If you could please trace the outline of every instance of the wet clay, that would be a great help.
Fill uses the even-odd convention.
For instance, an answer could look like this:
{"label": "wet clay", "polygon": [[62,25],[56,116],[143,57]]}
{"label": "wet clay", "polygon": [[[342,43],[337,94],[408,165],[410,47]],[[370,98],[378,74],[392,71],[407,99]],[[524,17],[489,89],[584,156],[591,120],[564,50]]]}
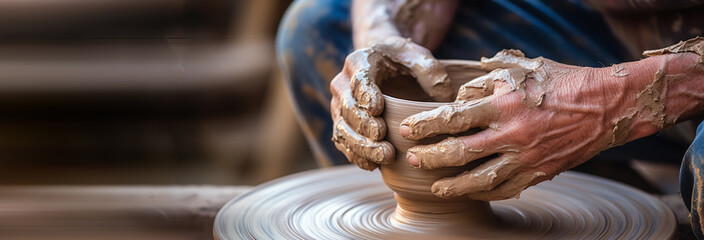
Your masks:
{"label": "wet clay", "polygon": [[388,142],[375,142],[356,134],[352,134],[353,130],[343,121],[336,121],[333,138],[335,143],[345,147],[363,158],[373,160],[380,164],[384,164],[393,159],[394,153],[390,151],[391,147]]}
{"label": "wet clay", "polygon": [[[566,172],[548,182],[544,182],[523,192],[521,198],[491,202],[472,200],[465,196],[456,197],[454,190],[466,188],[442,183],[446,177],[465,177],[468,183],[482,181],[501,183],[496,176],[508,176],[522,164],[509,153],[478,167],[478,163],[432,170],[411,167],[406,159],[406,151],[413,146],[444,142],[437,147],[458,147],[457,140],[446,134],[420,140],[412,140],[402,137],[399,132],[400,122],[411,115],[450,104],[446,102],[424,102],[401,99],[403,93],[399,91],[395,97],[385,95],[383,116],[389,129],[386,138],[395,148],[395,160],[389,165],[379,165],[380,172],[364,172],[353,166],[305,172],[270,182],[227,204],[217,216],[214,232],[218,239],[465,239],[469,238],[512,239],[600,239],[604,238],[631,239],[666,239],[674,237],[676,222],[674,216],[661,202],[640,191],[621,184],[581,174]],[[463,61],[442,61],[451,77],[453,88],[458,89],[466,82],[485,73],[477,62]],[[541,171],[513,177],[514,181],[532,181],[545,175]],[[515,182],[499,186],[501,193],[516,192],[508,188],[525,185]],[[483,150],[453,149],[466,155],[487,154]],[[494,199],[494,195],[472,196],[477,199]]]}
{"label": "wet clay", "polygon": [[451,23],[459,1],[455,0],[398,0],[389,2],[390,5],[395,5],[395,7],[391,7],[390,12],[392,14],[391,18],[400,35],[411,38],[415,42],[432,49],[438,46],[441,42],[447,30]]}
{"label": "wet clay", "polygon": [[[652,124],[660,129],[669,127],[677,123],[680,116],[670,115],[666,114],[666,105],[667,87],[670,82],[685,78],[681,75],[669,74],[666,72],[667,66],[667,62],[663,62],[659,67],[653,78],[653,82],[637,95],[639,113],[645,113],[648,119],[650,119]],[[691,72],[698,72],[704,63],[704,37],[696,37],[661,49],[644,51],[643,56],[654,56],[666,54],[687,53],[693,53],[700,56],[699,61],[688,69]]]}
{"label": "wet clay", "polygon": [[[514,69],[499,71],[494,71],[488,74],[483,69],[483,63],[472,61],[450,60],[443,60],[441,61],[446,67],[452,89],[457,89],[458,94],[455,102],[449,104],[437,105],[435,107],[411,116],[401,122],[401,125],[408,127],[410,131],[407,138],[417,140],[435,136],[438,132],[442,132],[450,134],[456,134],[465,132],[471,128],[484,127],[495,127],[488,124],[499,117],[500,113],[492,104],[484,101],[471,101],[478,98],[493,94],[493,82],[497,77],[517,75],[516,78],[520,77],[518,72],[523,71],[519,69]],[[512,87],[518,88],[517,84],[522,84],[522,80],[518,81],[512,81]]]}
{"label": "wet clay", "polygon": [[[396,159],[389,165],[380,166],[380,171],[386,184],[394,191],[398,204],[398,216],[408,220],[409,216],[422,217],[422,213],[439,214],[438,216],[463,212],[467,215],[471,215],[473,219],[483,219],[491,222],[491,213],[488,203],[470,200],[466,198],[442,199],[433,195],[431,188],[433,182],[444,177],[456,175],[468,169],[468,167],[449,168],[431,171],[422,170],[411,167],[406,160],[406,153],[409,148],[418,145],[439,142],[443,137],[433,138],[416,141],[407,139],[400,135],[399,129],[401,121],[409,116],[449,104],[440,102],[424,102],[414,101],[393,97],[386,95],[385,100],[385,110],[383,116],[388,126],[387,140],[393,145],[396,151]],[[476,62],[460,61],[442,62],[449,74],[457,78],[451,79],[453,88],[459,87],[463,82],[486,73],[478,68]],[[405,95],[410,99],[413,95]],[[383,87],[383,93],[387,88]],[[396,95],[400,98],[405,96]]]}
{"label": "wet clay", "polygon": [[341,114],[346,123],[354,129],[359,129],[359,133],[363,136],[365,136],[373,140],[378,141],[384,138],[387,130],[385,122],[379,117],[374,117],[366,111],[356,107],[355,101],[350,93],[343,93],[341,96]]}
{"label": "wet clay", "polygon": [[465,132],[471,128],[484,127],[488,127],[490,123],[497,119],[501,112],[490,103],[483,101],[475,101],[471,102],[459,101],[454,103],[437,106],[425,111],[434,110],[431,112],[420,112],[416,115],[410,115],[406,119],[399,123],[410,128],[409,139],[422,139],[434,136],[439,132],[446,132],[450,134],[455,134]]}
{"label": "wet clay", "polygon": [[408,212],[421,213],[444,214],[466,212],[473,215],[473,219],[483,219],[491,222],[491,213],[488,203],[470,200],[465,197],[461,197],[450,199],[437,198],[431,191],[432,184],[438,179],[459,174],[472,168],[473,166],[440,169],[428,171],[411,167],[406,159],[406,153],[409,148],[418,145],[435,143],[443,139],[443,136],[416,141],[410,140],[401,136],[398,129],[401,121],[407,117],[420,112],[432,109],[447,103],[425,102],[418,102],[400,99],[386,96],[386,110],[383,115],[389,127],[389,131],[387,135],[387,140],[392,143],[397,153],[394,162],[388,165],[383,165],[379,168],[385,182],[389,188],[396,192],[395,196],[398,202],[398,208]]}
{"label": "wet clay", "polygon": [[[377,44],[372,47],[372,54],[370,54],[369,63],[377,62],[385,64],[390,67],[379,67],[371,68],[371,71],[377,71],[374,69],[385,70],[390,76],[404,74],[411,75],[432,98],[437,101],[450,101],[455,93],[450,87],[450,81],[443,65],[439,61],[435,60],[430,51],[415,44],[411,44],[410,39],[399,40],[396,38],[389,38],[382,44]],[[381,80],[390,79],[391,77],[382,78],[378,77],[376,79]],[[387,59],[384,61],[376,60],[375,58]],[[403,68],[393,67],[394,66],[403,66]]]}
{"label": "wet clay", "polygon": [[393,18],[395,25],[403,36],[413,36],[415,31],[417,37],[416,42],[427,42],[430,32],[426,25],[419,26],[417,31],[413,23],[426,23],[435,20],[435,17],[431,9],[425,8],[421,6],[423,2],[422,0],[405,0],[404,3],[401,3],[398,10],[394,14]]}
{"label": "wet clay", "polygon": [[[418,140],[442,134],[451,134],[466,133],[469,129],[486,128],[497,129],[501,126],[492,126],[500,116],[501,112],[484,97],[494,94],[494,83],[500,80],[510,87],[501,91],[522,91],[524,104],[530,107],[538,107],[542,102],[548,81],[532,73],[543,65],[543,58],[527,59],[520,50],[503,50],[491,58],[483,58],[476,68],[483,70],[493,70],[489,73],[470,80],[461,86],[455,102],[413,115],[405,119],[400,125],[408,132],[407,139]],[[428,170],[442,169],[446,167],[460,167],[471,162],[475,167],[466,170],[457,175],[448,175],[440,181],[435,182],[430,188],[437,197],[452,198],[457,196],[486,201],[517,197],[526,187],[549,178],[544,171],[517,173],[526,165],[517,158],[517,148],[510,146],[499,146],[488,149],[469,149],[463,141],[453,137],[446,137],[442,142],[431,144],[418,144],[407,151],[413,156],[408,160],[417,168]],[[537,97],[524,91],[526,86],[525,80],[529,77],[536,79],[535,87],[538,91]],[[483,161],[474,161],[496,153],[502,153],[499,157],[477,167]]]}
{"label": "wet clay", "polygon": [[646,193],[616,182],[575,172],[565,172],[548,182],[544,182],[526,190],[519,199],[491,202],[491,209],[497,224],[476,223],[462,212],[430,215],[438,218],[428,218],[429,214],[406,211],[397,207],[393,192],[385,186],[379,172],[360,171],[356,166],[345,166],[304,172],[265,183],[226,204],[217,215],[214,226],[215,239],[475,239],[671,239],[675,237],[677,221],[665,204]]}
{"label": "wet clay", "polygon": [[[357,50],[348,56],[345,65],[345,73],[351,75],[349,90],[339,86],[339,81],[333,80],[331,86],[334,96],[332,106],[340,106],[333,114],[335,119],[332,140],[337,148],[345,155],[349,161],[358,165],[364,170],[372,170],[376,168],[376,164],[385,164],[394,159],[394,152],[390,143],[382,140],[387,131],[385,122],[379,116],[384,109],[384,99],[379,86],[402,78],[406,81],[396,86],[418,86],[415,92],[410,88],[403,88],[400,92],[422,96],[426,95],[430,99],[441,101],[448,101],[452,99],[456,90],[451,88],[451,84],[444,65],[432,57],[430,51],[412,43],[408,39],[397,37],[389,37],[381,44],[376,44],[370,48]],[[352,73],[348,73],[349,69],[357,69]],[[365,159],[373,163],[365,163]]]}
{"label": "wet clay", "polygon": [[[513,177],[519,169],[525,166],[525,162],[519,161],[516,154],[506,153],[500,157],[492,159],[481,165],[459,175],[442,179],[435,182],[432,187],[433,193],[437,196],[445,198],[452,196],[457,196],[464,195],[476,200],[486,201],[490,201],[499,197],[503,194],[502,199],[517,198],[519,193],[524,189],[513,189],[519,187],[526,185],[506,184],[502,185],[502,188],[495,188],[500,184],[505,182],[508,178]],[[545,175],[545,173],[527,174],[527,178],[518,176],[509,181],[531,181],[535,179],[530,177],[540,177]]]}
{"label": "wet clay", "polygon": [[[659,129],[667,128],[677,123],[680,116],[676,114],[667,114],[666,108],[669,83],[686,77],[682,74],[667,74],[668,63],[663,60],[653,77],[653,81],[636,95],[637,106],[630,109],[622,116],[615,120],[610,143],[607,143],[608,147],[618,146],[626,143],[629,138],[629,130],[636,118],[649,120],[652,125]],[[643,52],[643,56],[654,56],[666,54],[685,53],[694,53],[700,55],[700,60],[693,66],[689,67],[688,71],[693,72],[697,72],[696,68],[700,68],[703,63],[704,55],[704,38],[700,37],[696,37],[661,49],[654,50],[650,50]],[[628,71],[625,66],[618,64],[611,67],[611,75],[615,77],[624,77],[629,75]]]}
{"label": "wet clay", "polygon": [[[645,114],[649,115],[647,119],[650,119],[652,124],[661,130],[665,125],[666,118],[665,111],[665,105],[667,85],[663,78],[665,76],[664,67],[655,73],[653,82],[645,87],[646,88],[637,95],[638,105],[640,109],[639,112],[645,112]],[[673,122],[668,124],[675,124]]]}
{"label": "wet clay", "polygon": [[[526,164],[518,159],[516,147],[510,146],[499,146],[489,149],[470,149],[459,138],[444,136],[440,142],[420,143],[408,149],[406,159],[419,169],[436,171],[448,167],[462,167],[469,163],[473,166],[456,175],[448,175],[433,184],[431,190],[435,196],[450,199],[457,197],[467,197],[471,199],[486,201],[515,198],[527,187],[549,178],[544,171],[518,173]],[[482,98],[494,93],[493,85],[498,81],[503,81],[511,87],[507,91],[523,91],[524,103],[530,107],[537,107],[542,103],[545,87],[537,87],[543,91],[538,98],[529,97],[525,90],[525,79],[544,63],[542,58],[528,59],[518,50],[503,50],[491,58],[485,58],[477,65],[468,64],[467,68],[483,70],[490,68],[497,68],[489,73],[472,78],[466,83],[460,86],[456,102],[443,105],[428,111],[418,113],[404,119],[400,127],[405,127],[408,133],[407,139],[416,140],[425,139],[440,134],[477,133],[470,130],[480,128],[489,128],[498,129],[500,126],[490,126],[500,117],[500,112],[494,105]],[[481,159],[497,153],[503,154],[483,165]],[[547,84],[546,81],[538,80],[540,84]],[[456,65],[462,65],[459,61]]]}
{"label": "wet clay", "polygon": [[660,49],[644,51],[643,54],[645,56],[653,56],[671,53],[679,53],[690,52],[699,55],[701,59],[700,62],[704,61],[704,37],[696,37],[685,41],[681,41],[678,43],[671,46]]}
{"label": "wet clay", "polygon": [[[550,74],[541,73],[537,74],[536,71],[543,65],[544,57],[539,57],[531,59],[526,57],[522,51],[515,49],[505,49],[500,51],[491,58],[481,57],[481,67],[486,70],[494,70],[486,76],[490,78],[486,80],[478,78],[473,81],[486,81],[491,83],[495,80],[502,80],[511,86],[511,91],[520,91],[523,95],[523,103],[529,107],[537,107],[541,105],[546,93],[547,85],[550,82],[545,78]],[[534,88],[537,96],[530,96],[525,90],[525,81],[528,77],[535,80]],[[475,96],[460,96],[457,98],[466,100],[475,98]]]}

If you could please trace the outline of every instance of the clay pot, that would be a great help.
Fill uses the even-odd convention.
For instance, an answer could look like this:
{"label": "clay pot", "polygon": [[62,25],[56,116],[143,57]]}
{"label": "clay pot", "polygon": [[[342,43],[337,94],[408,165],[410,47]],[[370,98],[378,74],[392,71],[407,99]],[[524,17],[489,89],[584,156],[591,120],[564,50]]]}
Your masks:
{"label": "clay pot", "polygon": [[[412,168],[406,160],[406,153],[408,148],[417,145],[436,143],[446,138],[447,134],[417,141],[409,140],[401,136],[399,132],[400,123],[406,118],[414,114],[433,109],[449,103],[416,101],[402,99],[396,92],[394,97],[385,95],[385,109],[383,115],[388,127],[386,139],[394,145],[396,153],[396,159],[392,164],[380,166],[380,171],[386,185],[395,192],[395,197],[397,201],[396,220],[405,219],[431,215],[451,215],[462,214],[467,219],[491,219],[492,214],[489,202],[476,201],[463,197],[444,199],[434,196],[431,191],[432,183],[439,179],[456,175],[474,167],[469,166],[446,168],[431,171]],[[453,60],[454,61],[443,61],[456,89],[469,80],[487,73],[480,69],[478,62]],[[382,92],[387,93],[382,86]]]}

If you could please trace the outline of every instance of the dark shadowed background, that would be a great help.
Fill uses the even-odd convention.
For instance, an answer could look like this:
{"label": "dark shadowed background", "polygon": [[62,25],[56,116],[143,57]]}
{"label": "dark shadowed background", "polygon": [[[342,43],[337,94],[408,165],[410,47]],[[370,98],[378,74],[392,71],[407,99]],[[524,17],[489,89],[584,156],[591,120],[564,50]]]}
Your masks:
{"label": "dark shadowed background", "polygon": [[277,24],[290,1],[256,0],[99,0],[61,0],[0,1],[0,157],[0,185],[30,184],[53,185],[82,184],[254,184],[293,172],[315,167],[315,163],[300,133],[281,81],[278,77],[273,45]]}

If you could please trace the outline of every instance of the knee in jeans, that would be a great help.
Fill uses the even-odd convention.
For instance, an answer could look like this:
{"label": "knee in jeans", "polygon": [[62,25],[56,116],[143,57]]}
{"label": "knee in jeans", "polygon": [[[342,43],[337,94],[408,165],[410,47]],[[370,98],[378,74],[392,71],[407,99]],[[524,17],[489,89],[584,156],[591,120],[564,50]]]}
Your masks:
{"label": "knee in jeans", "polygon": [[287,17],[282,24],[282,28],[295,31],[303,31],[317,29],[321,29],[321,27],[326,25],[333,21],[333,16],[331,14],[336,7],[341,4],[333,0],[297,0],[291,5],[287,11]]}

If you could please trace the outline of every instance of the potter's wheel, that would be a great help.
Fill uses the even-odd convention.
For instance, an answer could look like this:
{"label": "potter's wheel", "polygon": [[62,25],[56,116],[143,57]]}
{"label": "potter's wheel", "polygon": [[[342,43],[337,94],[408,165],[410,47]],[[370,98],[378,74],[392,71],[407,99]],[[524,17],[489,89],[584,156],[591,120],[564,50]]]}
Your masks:
{"label": "potter's wheel", "polygon": [[439,239],[456,238],[571,239],[665,239],[675,237],[676,218],[662,202],[641,191],[620,183],[576,172],[565,172],[553,179],[530,188],[522,193],[520,199],[515,199],[491,202],[492,209],[500,222],[489,227],[467,226],[457,231],[436,231],[442,228],[441,223],[419,224],[399,222],[393,218],[395,203],[393,192],[384,185],[378,171],[370,172],[363,171],[352,166],[303,172],[263,184],[227,203],[217,215],[214,227],[215,237],[221,239],[360,239],[435,238]]}

